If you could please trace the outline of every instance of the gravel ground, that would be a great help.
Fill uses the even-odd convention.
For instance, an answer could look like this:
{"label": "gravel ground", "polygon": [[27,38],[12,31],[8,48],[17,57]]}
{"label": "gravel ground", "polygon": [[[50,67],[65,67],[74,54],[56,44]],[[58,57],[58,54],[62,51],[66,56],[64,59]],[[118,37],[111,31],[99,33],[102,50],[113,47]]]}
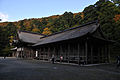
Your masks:
{"label": "gravel ground", "polygon": [[80,67],[82,66],[63,64],[52,64],[47,62],[43,62],[38,60],[18,60],[15,58],[8,58],[6,59],[0,58],[0,80],[120,80],[120,68],[117,68],[116,70],[115,64],[105,64],[93,66],[84,66]]}

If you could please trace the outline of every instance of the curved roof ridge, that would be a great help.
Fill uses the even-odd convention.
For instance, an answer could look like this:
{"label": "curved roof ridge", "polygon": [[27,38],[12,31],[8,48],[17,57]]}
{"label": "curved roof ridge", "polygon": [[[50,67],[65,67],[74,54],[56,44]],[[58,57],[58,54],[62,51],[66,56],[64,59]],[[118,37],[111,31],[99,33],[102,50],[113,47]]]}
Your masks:
{"label": "curved roof ridge", "polygon": [[46,35],[35,32],[28,31],[20,30],[19,31],[19,32],[23,32],[33,34],[39,35],[46,36]]}

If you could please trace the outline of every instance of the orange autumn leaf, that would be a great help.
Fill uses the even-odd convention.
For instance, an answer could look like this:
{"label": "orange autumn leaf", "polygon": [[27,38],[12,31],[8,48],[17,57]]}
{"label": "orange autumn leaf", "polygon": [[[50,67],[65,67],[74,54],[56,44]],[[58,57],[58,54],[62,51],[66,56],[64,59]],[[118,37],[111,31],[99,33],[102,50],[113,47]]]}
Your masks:
{"label": "orange autumn leaf", "polygon": [[42,34],[47,35],[53,34],[52,33],[49,28],[45,28],[43,32],[42,33]]}
{"label": "orange autumn leaf", "polygon": [[120,21],[120,14],[116,15],[115,14],[114,20],[117,21],[115,22]]}

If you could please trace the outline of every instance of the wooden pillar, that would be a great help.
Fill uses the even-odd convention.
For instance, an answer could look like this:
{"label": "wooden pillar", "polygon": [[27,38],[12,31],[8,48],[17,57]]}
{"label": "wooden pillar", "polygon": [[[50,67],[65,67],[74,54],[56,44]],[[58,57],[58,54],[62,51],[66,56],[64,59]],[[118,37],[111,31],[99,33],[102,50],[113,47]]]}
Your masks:
{"label": "wooden pillar", "polygon": [[70,46],[68,42],[68,57],[67,55],[68,59],[68,64],[70,60]]}
{"label": "wooden pillar", "polygon": [[32,55],[32,48],[30,51],[30,55],[31,59],[33,58]]}
{"label": "wooden pillar", "polygon": [[18,50],[19,54],[19,58],[21,58],[21,54],[22,52],[21,47],[19,52],[19,48]]}
{"label": "wooden pillar", "polygon": [[31,60],[31,51],[32,47],[29,52],[29,56]]}
{"label": "wooden pillar", "polygon": [[101,46],[101,62],[103,62],[103,46]]}
{"label": "wooden pillar", "polygon": [[[63,56],[62,53],[62,46],[60,44],[60,57]],[[61,62],[62,62],[61,58],[60,61]]]}
{"label": "wooden pillar", "polygon": [[40,49],[38,49],[38,58],[40,61]]}
{"label": "wooden pillar", "polygon": [[22,52],[23,58],[25,58],[25,50],[24,46]]}
{"label": "wooden pillar", "polygon": [[43,61],[45,58],[44,59],[45,54],[45,46],[43,49]]}
{"label": "wooden pillar", "polygon": [[54,46],[53,53],[55,57],[55,48]]}
{"label": "wooden pillar", "polygon": [[32,48],[30,51],[30,57],[32,60]]}
{"label": "wooden pillar", "polygon": [[107,62],[110,63],[110,47],[107,43],[106,48],[107,49],[106,54]]}
{"label": "wooden pillar", "polygon": [[21,46],[21,58],[23,58],[23,50]]}
{"label": "wooden pillar", "polygon": [[100,51],[101,51],[99,47],[98,49],[98,61],[100,64],[101,59],[100,61]]}
{"label": "wooden pillar", "polygon": [[42,59],[42,56],[41,58],[42,54],[42,48],[40,48],[40,59]]}
{"label": "wooden pillar", "polygon": [[105,45],[105,62],[109,61],[108,60],[108,52],[107,45]]}
{"label": "wooden pillar", "polygon": [[105,63],[105,44],[103,47],[103,60]]}
{"label": "wooden pillar", "polygon": [[101,57],[102,53],[102,49],[100,45],[100,64],[102,61],[102,55]]}
{"label": "wooden pillar", "polygon": [[87,65],[87,61],[88,49],[88,44],[86,40],[85,45],[85,54],[86,58],[85,59]]}
{"label": "wooden pillar", "polygon": [[34,48],[32,51],[32,56],[34,60]]}
{"label": "wooden pillar", "polygon": [[37,49],[38,53],[38,61],[39,59],[39,49]]}
{"label": "wooden pillar", "polygon": [[48,47],[48,61],[50,61],[50,47]]}
{"label": "wooden pillar", "polygon": [[62,46],[60,44],[60,54],[62,57],[63,53]]}
{"label": "wooden pillar", "polygon": [[30,52],[31,48],[29,48],[28,52],[27,50],[28,54],[28,58],[30,59]]}
{"label": "wooden pillar", "polygon": [[93,64],[93,46],[91,44],[91,64]]}
{"label": "wooden pillar", "polygon": [[22,46],[22,58],[24,58],[24,51]]}
{"label": "wooden pillar", "polygon": [[108,44],[108,63],[110,63],[110,46]]}
{"label": "wooden pillar", "polygon": [[78,42],[78,65],[80,65],[80,44]]}

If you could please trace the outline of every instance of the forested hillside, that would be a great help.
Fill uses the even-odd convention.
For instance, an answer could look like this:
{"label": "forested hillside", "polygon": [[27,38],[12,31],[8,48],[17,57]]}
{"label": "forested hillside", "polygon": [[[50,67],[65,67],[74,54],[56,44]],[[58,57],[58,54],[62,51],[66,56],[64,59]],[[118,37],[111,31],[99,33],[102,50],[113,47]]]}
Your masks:
{"label": "forested hillside", "polygon": [[21,20],[17,22],[8,22],[0,23],[0,53],[9,53],[10,46],[10,42],[12,42],[14,37],[16,34],[17,30],[22,30],[35,32],[47,35],[63,30],[80,25],[84,24],[91,21],[98,20],[101,27],[104,33],[108,38],[109,39],[116,41],[117,43],[112,46],[112,50],[114,51],[114,54],[120,54],[119,51],[120,51],[119,47],[120,47],[120,13],[120,8],[119,1],[113,0],[115,2],[112,2],[108,0],[99,0],[93,5],[91,5],[87,7],[83,10],[83,12],[76,13],[68,12],[63,13],[65,14],[60,15],[56,15],[48,17],[41,18],[37,18],[27,19]]}

